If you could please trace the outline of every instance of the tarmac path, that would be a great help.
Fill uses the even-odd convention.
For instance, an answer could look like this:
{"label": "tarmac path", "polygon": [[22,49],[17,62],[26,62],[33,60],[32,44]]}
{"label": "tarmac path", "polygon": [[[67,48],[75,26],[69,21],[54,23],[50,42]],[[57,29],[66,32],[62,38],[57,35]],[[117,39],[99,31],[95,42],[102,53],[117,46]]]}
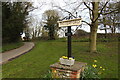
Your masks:
{"label": "tarmac path", "polygon": [[8,51],[4,52],[5,53],[0,53],[0,64],[2,64],[12,60],[20,56],[21,55],[22,55],[30,51],[35,45],[33,42],[24,42],[24,45],[18,48]]}

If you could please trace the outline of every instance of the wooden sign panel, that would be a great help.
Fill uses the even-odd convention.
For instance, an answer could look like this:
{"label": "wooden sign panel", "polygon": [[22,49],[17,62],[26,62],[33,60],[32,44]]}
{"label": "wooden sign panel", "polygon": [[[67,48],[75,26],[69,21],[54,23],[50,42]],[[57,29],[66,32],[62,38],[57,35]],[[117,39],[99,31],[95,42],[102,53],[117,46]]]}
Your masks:
{"label": "wooden sign panel", "polygon": [[58,21],[59,25],[59,27],[63,27],[72,26],[77,26],[81,24],[81,18],[77,19],[73,19],[61,21]]}

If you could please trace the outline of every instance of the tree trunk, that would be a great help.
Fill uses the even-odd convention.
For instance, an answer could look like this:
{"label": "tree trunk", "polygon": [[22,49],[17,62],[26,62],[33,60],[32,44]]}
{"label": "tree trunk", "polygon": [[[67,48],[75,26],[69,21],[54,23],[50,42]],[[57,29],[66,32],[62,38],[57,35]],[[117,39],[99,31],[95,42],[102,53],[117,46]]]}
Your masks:
{"label": "tree trunk", "polygon": [[39,37],[40,35],[41,30],[39,28],[37,36]]}
{"label": "tree trunk", "polygon": [[90,52],[92,53],[96,52],[96,45],[97,33],[97,27],[96,26],[98,25],[93,24],[95,25],[91,26],[91,30],[90,39]]}
{"label": "tree trunk", "polygon": [[35,37],[34,34],[35,36],[34,28],[33,30],[32,39],[36,38]]}
{"label": "tree trunk", "polygon": [[105,17],[103,17],[104,28],[105,32],[105,38],[107,38],[107,32],[106,21]]}
{"label": "tree trunk", "polygon": [[109,28],[110,27],[112,35],[114,33],[113,28],[110,24]]}
{"label": "tree trunk", "polygon": [[54,26],[51,26],[49,29],[49,39],[51,40],[55,40],[54,31],[55,33],[54,29],[55,31]]}
{"label": "tree trunk", "polygon": [[97,20],[98,14],[98,10],[99,2],[92,2],[93,8],[92,14],[93,18],[92,23],[90,30],[91,28],[90,41],[90,52],[93,53],[97,51],[96,48],[96,42],[97,36],[98,22],[98,18]]}
{"label": "tree trunk", "polygon": [[107,30],[106,25],[104,25],[105,29],[105,38],[107,38]]}

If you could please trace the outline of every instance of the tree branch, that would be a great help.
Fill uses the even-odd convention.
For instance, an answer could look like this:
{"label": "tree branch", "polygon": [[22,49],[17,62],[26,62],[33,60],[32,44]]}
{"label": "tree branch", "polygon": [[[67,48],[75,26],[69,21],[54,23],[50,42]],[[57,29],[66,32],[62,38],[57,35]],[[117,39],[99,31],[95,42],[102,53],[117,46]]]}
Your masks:
{"label": "tree branch", "polygon": [[117,10],[113,10],[113,11],[106,13],[102,13],[102,15],[105,15],[113,13],[113,12],[118,13],[118,11]]}
{"label": "tree branch", "polygon": [[82,3],[80,4],[75,8],[73,12],[77,12],[75,11],[80,7]]}
{"label": "tree branch", "polygon": [[90,10],[89,9],[89,13],[91,21],[92,21],[92,14]]}
{"label": "tree branch", "polygon": [[98,15],[99,16],[95,19],[96,20],[92,22],[96,22],[100,16],[101,13],[102,15],[102,12],[108,3],[110,1],[107,1],[103,7]]}
{"label": "tree branch", "polygon": [[35,8],[34,8],[28,11],[29,12],[33,11],[34,10],[39,8],[37,7]]}
{"label": "tree branch", "polygon": [[70,12],[65,9],[62,9],[62,8],[58,6],[53,6],[56,7],[62,11],[66,12],[73,16],[74,18],[78,18],[75,16]]}
{"label": "tree branch", "polygon": [[65,34],[66,32],[64,29],[60,28]]}
{"label": "tree branch", "polygon": [[94,11],[87,5],[84,1],[84,5],[91,11]]}
{"label": "tree branch", "polygon": [[3,2],[2,5],[2,7],[9,3],[10,2]]}
{"label": "tree branch", "polygon": [[91,25],[91,24],[85,21],[81,21],[89,25],[90,27]]}

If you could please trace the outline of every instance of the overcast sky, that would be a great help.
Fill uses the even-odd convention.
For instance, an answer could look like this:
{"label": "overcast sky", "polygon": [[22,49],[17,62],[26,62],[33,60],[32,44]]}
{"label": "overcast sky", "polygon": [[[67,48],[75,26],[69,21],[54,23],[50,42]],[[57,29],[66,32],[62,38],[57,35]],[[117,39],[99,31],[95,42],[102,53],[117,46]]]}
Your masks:
{"label": "overcast sky", "polygon": [[[67,10],[71,12],[75,15],[75,11],[76,12],[79,13],[77,14],[81,16],[82,20],[84,20],[88,22],[90,22],[89,14],[89,10],[87,9],[84,10],[82,9],[86,7],[82,4],[80,4],[81,0],[34,0],[33,3],[34,7],[38,7],[38,9],[36,9],[30,13],[30,17],[31,15],[33,20],[32,23],[36,25],[37,24],[37,20],[38,22],[43,21],[42,18],[43,13],[47,10],[52,9],[56,9],[61,12],[63,16],[68,16],[68,13],[62,12],[57,8],[53,6],[60,6],[62,8]],[[90,32],[90,27],[88,25],[84,25],[82,22],[82,27],[78,29],[82,29],[88,32]],[[100,30],[98,29],[97,33],[104,33],[105,31],[104,30]],[[76,11],[73,10],[79,5],[80,5],[79,8],[78,7]],[[75,30],[77,28],[74,26],[71,28]],[[61,34],[61,37],[64,33],[65,32],[62,32],[58,34]]]}
{"label": "overcast sky", "polygon": [[[42,19],[42,15],[44,12],[45,11],[51,9],[58,9],[52,6],[59,6],[67,10],[72,12],[74,8],[75,8],[80,4],[80,0],[38,0],[40,1],[36,0],[34,2],[34,6],[39,8],[30,13],[30,16],[31,14],[33,18],[34,16],[34,19],[41,21]],[[87,22],[91,21],[89,19],[89,15],[88,10],[83,10],[85,11],[79,11],[78,13],[82,18],[82,19],[87,21]],[[87,25],[82,25],[82,28],[80,29],[86,30],[84,31],[90,32],[90,27]],[[85,6],[81,4],[80,8],[78,9],[81,10],[84,8],[84,7]],[[98,33],[104,33],[104,29],[103,31],[98,30]],[[67,15],[68,17],[67,13],[63,13],[63,15]],[[74,29],[77,27],[72,27]],[[73,3],[75,4],[70,4]],[[77,3],[74,3],[75,2]]]}

